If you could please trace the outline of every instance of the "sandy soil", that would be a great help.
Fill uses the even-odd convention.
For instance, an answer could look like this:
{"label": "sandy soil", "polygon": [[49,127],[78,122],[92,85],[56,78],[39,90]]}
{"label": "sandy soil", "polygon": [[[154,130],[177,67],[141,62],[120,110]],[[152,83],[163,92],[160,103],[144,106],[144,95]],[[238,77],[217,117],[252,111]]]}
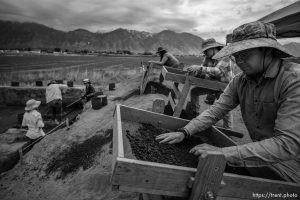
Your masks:
{"label": "sandy soil", "polygon": [[[113,121],[113,112],[116,103],[119,103],[139,108],[151,110],[153,101],[157,98],[167,99],[165,95],[158,94],[138,95],[138,89],[140,78],[132,80],[127,80],[122,84],[118,84],[115,91],[104,91],[108,96],[108,105],[99,110],[92,110],[90,102],[85,105],[84,112],[80,115],[78,120],[72,125],[70,130],[62,129],[46,137],[40,142],[34,146],[32,150],[24,156],[23,164],[18,163],[13,169],[0,175],[0,199],[4,200],[43,199],[47,200],[68,199],[72,200],[87,199],[139,199],[140,194],[132,193],[111,191],[110,183],[112,151],[111,141],[106,138],[110,137]],[[103,139],[99,144],[97,152],[93,151],[86,155],[91,164],[87,166],[75,159],[67,156],[74,156],[77,145],[85,151],[90,151],[85,148],[91,144],[85,142],[92,138]],[[235,120],[237,123],[236,130],[243,130],[240,115],[236,109]],[[54,162],[62,163],[56,168],[50,168]],[[74,162],[79,165],[74,167]],[[65,172],[65,176],[61,175]]]}

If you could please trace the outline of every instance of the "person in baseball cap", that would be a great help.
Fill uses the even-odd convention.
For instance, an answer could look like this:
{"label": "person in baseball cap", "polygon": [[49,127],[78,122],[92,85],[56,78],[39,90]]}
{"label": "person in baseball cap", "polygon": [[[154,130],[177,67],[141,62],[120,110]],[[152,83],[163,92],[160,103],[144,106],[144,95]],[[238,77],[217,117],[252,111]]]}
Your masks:
{"label": "person in baseball cap", "polygon": [[86,77],[83,81],[83,82],[85,86],[85,93],[82,97],[82,98],[84,101],[84,103],[88,102],[93,96],[94,98],[95,90],[95,89],[91,83],[91,81],[87,78]]}
{"label": "person in baseball cap", "polygon": [[236,61],[242,72],[235,76],[228,85],[223,93],[215,104],[191,121],[178,132],[166,133],[162,136],[157,136],[157,139],[163,141],[162,143],[176,143],[180,142],[185,138],[202,131],[214,124],[228,112],[239,106],[241,111],[242,117],[249,134],[253,142],[236,146],[221,148],[206,144],[202,144],[193,148],[190,152],[198,156],[206,153],[210,151],[216,151],[224,155],[228,165],[235,168],[250,170],[252,175],[264,178],[282,180],[293,182],[300,183],[300,136],[299,132],[300,128],[300,64],[289,62],[286,58],[293,55],[276,40],[276,30],[273,24],[256,21],[250,23],[244,24],[233,30],[232,37],[225,47],[216,54],[213,58],[218,59],[231,55],[235,57]]}

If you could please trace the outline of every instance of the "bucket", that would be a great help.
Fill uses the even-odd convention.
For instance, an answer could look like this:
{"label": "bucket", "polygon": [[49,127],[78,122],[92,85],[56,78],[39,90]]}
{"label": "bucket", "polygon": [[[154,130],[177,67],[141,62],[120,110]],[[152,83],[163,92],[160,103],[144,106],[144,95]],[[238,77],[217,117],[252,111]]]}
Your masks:
{"label": "bucket", "polygon": [[16,87],[20,86],[19,85],[19,82],[16,82],[12,81],[11,84],[11,86]]}
{"label": "bucket", "polygon": [[43,86],[43,81],[36,81],[36,86],[40,87]]}
{"label": "bucket", "polygon": [[73,87],[74,86],[73,81],[67,81],[68,88],[69,87]]}
{"label": "bucket", "polygon": [[101,108],[106,105],[107,105],[107,96],[105,95],[98,95],[100,96],[93,97],[91,100],[92,108],[96,110],[100,109]]}
{"label": "bucket", "polygon": [[115,89],[115,83],[109,83],[109,89],[110,91]]}
{"label": "bucket", "polygon": [[24,113],[18,113],[17,116],[17,121],[18,125],[21,125],[23,120]]}

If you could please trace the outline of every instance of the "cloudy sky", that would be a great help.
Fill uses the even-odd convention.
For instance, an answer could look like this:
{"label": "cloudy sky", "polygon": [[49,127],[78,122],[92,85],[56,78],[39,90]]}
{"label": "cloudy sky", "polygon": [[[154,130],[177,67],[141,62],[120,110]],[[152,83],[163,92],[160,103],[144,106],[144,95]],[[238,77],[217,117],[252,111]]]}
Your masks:
{"label": "cloudy sky", "polygon": [[210,37],[214,37],[221,42],[225,42],[225,35],[241,24],[256,20],[276,10],[291,4],[298,0],[0,0],[0,19],[5,20],[35,22],[61,30],[68,31],[80,28],[86,29],[93,32],[105,32],[113,30],[117,28],[123,28],[151,32],[158,32],[167,29],[173,30],[177,32],[188,32],[200,36],[205,39]]}

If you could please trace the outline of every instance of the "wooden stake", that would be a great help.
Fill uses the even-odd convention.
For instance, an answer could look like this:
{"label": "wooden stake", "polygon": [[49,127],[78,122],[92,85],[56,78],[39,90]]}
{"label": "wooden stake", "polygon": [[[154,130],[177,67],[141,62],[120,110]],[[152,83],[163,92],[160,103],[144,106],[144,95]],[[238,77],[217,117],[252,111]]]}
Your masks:
{"label": "wooden stake", "polygon": [[181,93],[180,98],[177,105],[176,105],[173,116],[176,117],[180,117],[181,112],[183,109],[184,103],[185,105],[186,98],[189,92],[191,86],[190,84],[190,80],[188,75],[186,75],[185,83]]}
{"label": "wooden stake", "polygon": [[70,129],[69,122],[69,118],[66,118],[66,125],[68,131]]}
{"label": "wooden stake", "polygon": [[197,200],[202,199],[207,200],[216,199],[216,196],[218,191],[220,187],[223,176],[223,173],[225,169],[226,162],[225,157],[222,153],[218,152],[210,152],[207,154],[202,155],[199,159],[197,170],[190,199],[191,200]]}
{"label": "wooden stake", "polygon": [[23,152],[21,147],[19,150],[20,163],[22,166],[23,162]]}

